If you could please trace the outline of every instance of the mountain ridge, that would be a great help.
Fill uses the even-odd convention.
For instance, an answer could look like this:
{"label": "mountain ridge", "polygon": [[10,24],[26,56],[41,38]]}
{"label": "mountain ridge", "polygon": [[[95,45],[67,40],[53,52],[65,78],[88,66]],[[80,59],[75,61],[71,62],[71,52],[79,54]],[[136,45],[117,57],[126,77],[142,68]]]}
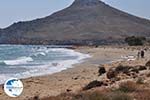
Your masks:
{"label": "mountain ridge", "polygon": [[97,0],[75,0],[70,6],[64,9],[54,13],[52,15],[42,18],[31,21],[14,23],[14,24],[4,29],[0,30],[0,43],[26,44],[71,44],[83,42],[81,44],[87,43],[95,42],[101,44],[104,42],[120,41],[127,36],[135,35],[136,36],[146,36],[150,37],[150,21],[148,20],[137,17],[121,11],[108,5],[101,1]]}

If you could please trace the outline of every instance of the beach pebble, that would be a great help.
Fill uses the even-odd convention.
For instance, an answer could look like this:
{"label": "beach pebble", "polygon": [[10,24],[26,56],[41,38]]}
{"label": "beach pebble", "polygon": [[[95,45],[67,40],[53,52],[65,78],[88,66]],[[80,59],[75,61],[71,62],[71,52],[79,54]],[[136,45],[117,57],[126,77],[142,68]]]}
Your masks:
{"label": "beach pebble", "polygon": [[66,89],[67,92],[71,92],[73,90],[69,89]]}

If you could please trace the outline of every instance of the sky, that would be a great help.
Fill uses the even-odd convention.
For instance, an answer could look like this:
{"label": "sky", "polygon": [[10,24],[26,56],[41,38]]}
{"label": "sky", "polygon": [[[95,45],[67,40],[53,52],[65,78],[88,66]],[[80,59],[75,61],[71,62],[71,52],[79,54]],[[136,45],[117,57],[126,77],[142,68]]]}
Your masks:
{"label": "sky", "polygon": [[[22,21],[27,21],[32,20],[37,18],[41,18],[50,15],[55,12],[65,8],[72,4],[72,2],[75,0],[0,0],[0,28],[4,28],[7,27],[15,22]],[[114,7],[119,9],[137,16],[142,17],[149,19],[150,19],[150,11],[149,13],[150,5],[150,0],[102,0],[106,3]]]}

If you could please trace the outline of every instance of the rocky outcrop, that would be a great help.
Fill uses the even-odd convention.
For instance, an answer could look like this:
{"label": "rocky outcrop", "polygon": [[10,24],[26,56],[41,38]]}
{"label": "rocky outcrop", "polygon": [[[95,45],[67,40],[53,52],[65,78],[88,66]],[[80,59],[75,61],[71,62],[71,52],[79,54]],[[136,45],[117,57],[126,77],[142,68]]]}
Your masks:
{"label": "rocky outcrop", "polygon": [[116,78],[117,74],[118,74],[115,69],[116,68],[113,68],[109,69],[109,70],[106,74],[107,78],[110,79]]}
{"label": "rocky outcrop", "polygon": [[146,64],[146,66],[150,68],[150,62],[149,60]]}
{"label": "rocky outcrop", "polygon": [[82,89],[84,90],[88,90],[96,87],[100,87],[107,84],[104,84],[104,82],[95,80],[91,82]]}
{"label": "rocky outcrop", "polygon": [[106,73],[106,71],[105,67],[99,67],[99,72],[98,70],[99,76],[105,73]]}
{"label": "rocky outcrop", "polygon": [[123,79],[127,79],[136,78],[138,77],[140,72],[142,71],[146,71],[148,69],[146,68],[148,67],[139,65],[137,66],[127,66],[119,65],[119,66],[111,68],[106,72],[106,76],[109,80],[114,81],[118,81]]}

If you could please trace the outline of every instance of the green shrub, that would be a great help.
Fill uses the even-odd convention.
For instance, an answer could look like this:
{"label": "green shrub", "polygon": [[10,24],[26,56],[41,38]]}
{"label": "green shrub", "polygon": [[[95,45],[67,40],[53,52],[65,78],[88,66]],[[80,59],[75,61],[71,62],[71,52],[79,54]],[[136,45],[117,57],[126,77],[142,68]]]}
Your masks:
{"label": "green shrub", "polygon": [[147,39],[147,44],[150,45],[150,38],[148,41]]}
{"label": "green shrub", "polygon": [[139,46],[144,44],[144,41],[146,41],[146,38],[144,37],[140,37],[130,36],[132,37],[127,37],[125,38],[125,42],[129,44],[127,45],[134,46]]}

